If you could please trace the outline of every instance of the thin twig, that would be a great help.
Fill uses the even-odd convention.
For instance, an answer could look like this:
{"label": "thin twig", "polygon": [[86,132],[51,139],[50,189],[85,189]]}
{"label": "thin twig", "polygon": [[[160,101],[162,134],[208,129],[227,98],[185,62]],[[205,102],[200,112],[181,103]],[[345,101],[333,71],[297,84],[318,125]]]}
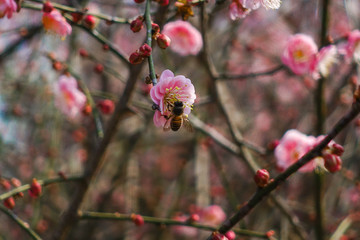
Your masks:
{"label": "thin twig", "polygon": [[[152,25],[150,11],[151,0],[147,0],[146,2],[145,15],[145,21],[147,30],[146,35],[146,42],[151,48],[152,46]],[[157,82],[154,65],[152,52],[148,58],[148,63],[149,67],[150,77],[154,87],[157,83]]]}
{"label": "thin twig", "polygon": [[262,76],[270,76],[281,70],[285,69],[284,65],[279,65],[268,70],[261,72],[250,73],[244,74],[234,75],[223,73],[224,74],[220,74],[215,78],[219,81],[234,80],[245,80],[250,78],[254,78]]}

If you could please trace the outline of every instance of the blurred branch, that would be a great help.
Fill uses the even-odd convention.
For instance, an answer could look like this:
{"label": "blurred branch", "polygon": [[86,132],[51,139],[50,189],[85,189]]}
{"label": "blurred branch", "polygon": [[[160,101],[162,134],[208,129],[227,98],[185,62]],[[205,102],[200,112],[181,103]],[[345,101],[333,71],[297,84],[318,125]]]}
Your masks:
{"label": "blurred branch", "polygon": [[252,73],[235,75],[228,74],[224,73],[220,74],[217,76],[215,76],[215,79],[219,81],[234,80],[245,80],[249,78],[254,78],[262,76],[268,76],[272,75],[281,70],[285,69],[285,67],[284,65],[280,65],[271,69],[261,72]]}
{"label": "blurred branch", "polygon": [[[72,13],[77,13],[87,15],[91,15],[95,17],[109,22],[110,23],[129,24],[130,24],[131,21],[128,19],[112,16],[107,15],[102,13],[93,13],[89,12],[85,9],[80,10],[75,8],[70,7],[68,6],[53,2],[50,3],[53,5],[54,9],[55,8],[62,11]],[[48,1],[46,0],[44,1],[40,0],[28,0],[28,1],[42,4],[46,2]],[[26,1],[22,3],[27,5],[27,1]]]}
{"label": "blurred branch", "polygon": [[[42,186],[46,186],[51,184],[58,183],[74,181],[80,181],[84,178],[81,176],[71,176],[69,177],[65,177],[67,178],[62,177],[50,179],[38,180],[36,181]],[[16,194],[27,190],[30,189],[30,184],[27,184],[20,186],[9,191],[0,195],[0,201],[1,201],[9,197],[16,195]]]}
{"label": "blurred branch", "polygon": [[33,26],[28,28],[27,31],[28,32],[27,34],[11,44],[11,45],[4,49],[0,54],[0,62],[8,56],[12,54],[20,45],[27,41],[31,39],[42,30],[42,25],[37,25],[39,26]]}
{"label": "blurred branch", "polygon": [[[221,227],[219,228],[219,232],[223,234],[230,230],[233,226],[247,215],[257,204],[261,202],[263,198],[267,196],[273,191],[290,176],[303,166],[314,158],[322,154],[322,149],[324,149],[330,141],[336,137],[338,133],[344,129],[360,112],[360,99],[358,98],[354,103],[351,108],[349,112],[337,122],[337,123],[321,142],[313,148],[296,162],[276,177],[264,188],[259,188],[253,196],[244,206],[240,208],[236,214],[229,219],[225,221]],[[207,239],[210,240],[211,236]]]}
{"label": "blurred branch", "polygon": [[[145,222],[154,224],[162,226],[164,225],[168,226],[175,225],[186,226],[209,231],[214,231],[217,229],[214,227],[195,223],[179,221],[174,220],[165,218],[158,218],[154,217],[142,216]],[[85,219],[93,219],[112,220],[129,221],[133,221],[131,215],[131,214],[110,213],[92,212],[87,211],[85,212],[79,211],[78,215],[80,219],[84,220]],[[268,239],[266,233],[261,233],[253,231],[240,229],[232,229],[237,234],[243,236],[256,237],[266,239]]]}
{"label": "blurred branch", "polygon": [[29,234],[31,238],[37,240],[41,240],[40,236],[33,230],[30,228],[29,224],[21,219],[10,210],[5,207],[1,205],[0,206],[0,210],[6,214],[10,217],[24,230]]}

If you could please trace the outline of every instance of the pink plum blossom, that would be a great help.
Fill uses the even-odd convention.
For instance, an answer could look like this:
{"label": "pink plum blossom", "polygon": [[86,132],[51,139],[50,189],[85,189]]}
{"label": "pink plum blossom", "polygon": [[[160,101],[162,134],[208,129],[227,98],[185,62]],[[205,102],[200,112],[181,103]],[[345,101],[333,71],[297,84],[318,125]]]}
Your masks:
{"label": "pink plum blossom", "polygon": [[0,0],[0,18],[3,18],[6,14],[7,18],[11,18],[14,11],[15,12],[17,9],[17,5],[15,1],[13,0]]}
{"label": "pink plum blossom", "polygon": [[46,31],[59,35],[63,38],[72,33],[72,29],[70,25],[58,10],[54,9],[49,13],[44,12],[43,15],[42,19],[43,25]]}
{"label": "pink plum blossom", "polygon": [[68,117],[72,120],[77,120],[80,115],[82,110],[86,104],[86,97],[83,92],[81,92],[78,88],[77,80],[70,76],[70,77],[62,75],[56,83],[55,83],[54,87],[55,101],[55,105]]}
{"label": "pink plum blossom", "polygon": [[217,205],[212,205],[205,208],[201,211],[200,220],[200,222],[206,225],[214,226],[215,227],[222,223],[226,218],[226,214],[225,213],[221,207]]}
{"label": "pink plum blossom", "polygon": [[[312,136],[308,136],[294,129],[292,129],[287,131],[281,139],[278,146],[276,148],[274,153],[277,161],[277,165],[281,171],[287,168],[291,165],[296,162],[304,155],[317,143],[317,139]],[[301,172],[308,172],[314,170],[316,163],[312,160],[301,168],[298,170]]]}
{"label": "pink plum blossom", "polygon": [[316,67],[317,60],[316,57],[318,50],[317,46],[314,41],[310,36],[303,34],[297,34],[290,37],[286,44],[285,49],[282,56],[282,62],[292,70],[295,74],[300,75],[305,74],[309,74],[313,73]]}
{"label": "pink plum blossom", "polygon": [[160,111],[157,110],[154,115],[154,122],[155,126],[160,127],[164,126],[166,120],[164,116],[170,116],[174,102],[179,101],[183,102],[184,106],[184,114],[190,114],[195,98],[196,100],[195,89],[191,81],[191,80],[182,75],[174,76],[174,73],[169,70],[162,71],[163,72],[158,80],[158,82],[150,91],[150,95],[154,103],[158,105]]}
{"label": "pink plum blossom", "polygon": [[347,58],[349,59],[353,57],[356,61],[360,61],[360,31],[358,30],[354,30],[349,34],[347,43],[345,46],[345,53]]}
{"label": "pink plum blossom", "polygon": [[178,21],[170,22],[165,25],[163,29],[162,33],[168,36],[171,40],[170,49],[175,52],[182,56],[193,55],[197,55],[201,49],[203,45],[202,37],[199,31],[188,22],[183,21],[179,19]]}
{"label": "pink plum blossom", "polygon": [[233,0],[229,7],[229,15],[231,20],[237,20],[235,19],[245,18],[251,11],[251,9],[247,8],[244,7],[240,2],[240,0]]}

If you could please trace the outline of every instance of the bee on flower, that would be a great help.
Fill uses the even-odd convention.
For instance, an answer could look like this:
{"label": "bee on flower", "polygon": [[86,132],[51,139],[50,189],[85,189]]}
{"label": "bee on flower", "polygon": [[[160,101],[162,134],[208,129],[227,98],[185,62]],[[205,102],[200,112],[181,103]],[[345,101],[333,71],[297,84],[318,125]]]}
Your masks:
{"label": "bee on flower", "polygon": [[158,107],[155,113],[153,118],[155,126],[164,128],[164,130],[170,130],[177,131],[183,124],[188,127],[188,122],[187,117],[191,112],[193,103],[196,98],[195,92],[195,88],[191,82],[191,80],[182,75],[174,76],[174,73],[169,70],[164,70],[159,79],[157,84],[150,90],[150,95],[153,101]]}

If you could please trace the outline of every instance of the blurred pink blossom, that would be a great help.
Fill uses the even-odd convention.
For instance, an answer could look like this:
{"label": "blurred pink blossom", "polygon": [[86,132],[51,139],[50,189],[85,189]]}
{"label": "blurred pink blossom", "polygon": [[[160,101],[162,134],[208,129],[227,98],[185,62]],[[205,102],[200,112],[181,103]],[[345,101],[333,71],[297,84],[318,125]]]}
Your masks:
{"label": "blurred pink blossom", "polygon": [[360,31],[358,30],[353,30],[348,36],[348,40],[344,50],[347,58],[350,59],[353,57],[356,61],[360,61]]}
{"label": "blurred pink blossom", "polygon": [[86,97],[82,91],[78,90],[78,86],[77,82],[73,77],[69,77],[64,75],[63,74],[55,84],[54,88],[55,100],[55,105],[68,117],[72,120],[76,120],[80,117],[82,109],[83,109],[86,103]]}
{"label": "blurred pink blossom", "polygon": [[282,56],[282,62],[292,70],[295,74],[300,75],[305,74],[309,74],[313,73],[316,67],[317,62],[316,57],[318,50],[317,46],[314,41],[310,36],[303,34],[296,34],[291,36],[287,42],[285,49]]}
{"label": "blurred pink blossom", "polygon": [[226,218],[226,214],[225,213],[221,207],[217,205],[212,205],[205,208],[201,211],[200,220],[200,222],[206,225],[214,226],[215,227],[222,223]]}
{"label": "blurred pink blossom", "polygon": [[[198,229],[194,228],[195,227],[190,227],[178,225],[176,225],[171,227],[172,232],[176,235],[179,236],[183,237],[187,239],[190,238],[194,238],[196,237],[198,233]],[[178,214],[176,216],[171,219],[178,221],[185,222],[189,220],[189,216],[188,215]]]}
{"label": "blurred pink blossom", "polygon": [[192,105],[196,99],[195,90],[191,80],[182,75],[175,76],[170,70],[165,70],[163,72],[158,80],[158,82],[150,91],[150,95],[154,103],[158,105],[160,110],[155,112],[154,117],[154,122],[155,126],[160,127],[164,126],[166,120],[164,116],[170,116],[172,108],[174,102],[179,101],[183,102],[184,106],[184,114],[190,114]]}
{"label": "blurred pink blossom", "polygon": [[14,11],[15,12],[17,9],[17,5],[15,1],[13,0],[0,0],[0,18],[3,18],[6,14],[7,18],[11,18]]}
{"label": "blurred pink blossom", "polygon": [[229,15],[231,20],[235,20],[241,18],[245,18],[251,11],[251,9],[247,8],[246,8],[241,4],[239,0],[233,0],[229,7]]}
{"label": "blurred pink blossom", "polygon": [[162,33],[168,36],[171,40],[170,49],[182,56],[193,55],[197,55],[201,49],[203,45],[202,37],[199,31],[188,22],[183,21],[179,19],[178,21],[170,22],[165,25],[163,29]]}
{"label": "blurred pink blossom", "polygon": [[[292,129],[287,131],[281,139],[278,146],[276,147],[274,152],[279,169],[283,170],[287,168],[291,165],[296,162],[314,146],[317,142],[316,138],[312,136],[308,136],[295,129]],[[313,160],[298,170],[301,172],[307,172],[311,171],[315,168],[316,164]]]}
{"label": "blurred pink blossom", "polygon": [[44,12],[43,15],[42,19],[43,25],[46,31],[59,35],[63,38],[72,33],[72,29],[70,25],[58,10],[54,9],[49,13]]}

